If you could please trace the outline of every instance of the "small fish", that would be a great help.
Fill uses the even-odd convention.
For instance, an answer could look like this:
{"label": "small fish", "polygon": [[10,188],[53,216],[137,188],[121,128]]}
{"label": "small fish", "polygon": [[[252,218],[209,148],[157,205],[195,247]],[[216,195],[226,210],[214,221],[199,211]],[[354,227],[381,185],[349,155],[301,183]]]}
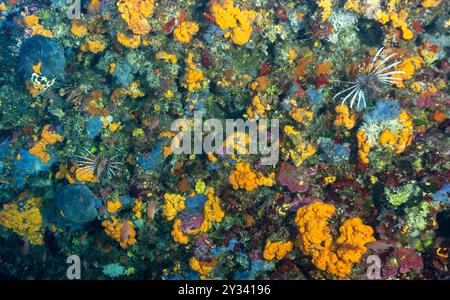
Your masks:
{"label": "small fish", "polygon": [[123,242],[127,241],[129,237],[130,233],[129,225],[127,220],[122,226],[120,230],[120,241]]}
{"label": "small fish", "polygon": [[156,201],[152,201],[148,206],[146,211],[147,215],[147,217],[151,220],[153,220],[154,219],[157,205],[157,203]]}
{"label": "small fish", "polygon": [[20,251],[23,256],[27,255],[29,252],[30,246],[28,241],[24,239],[22,239],[23,243],[22,248],[21,246],[21,251]]}
{"label": "small fish", "polygon": [[88,232],[85,232],[80,238],[80,243],[83,244],[86,239],[88,235]]}
{"label": "small fish", "polygon": [[373,250],[377,252],[383,252],[388,249],[391,248],[395,248],[395,245],[392,243],[388,241],[384,240],[376,240],[378,241],[370,242],[365,244],[366,247]]}
{"label": "small fish", "polygon": [[160,123],[160,118],[157,118],[153,119],[150,123],[150,130],[154,130],[159,127]]}
{"label": "small fish", "polygon": [[96,174],[95,174],[97,179],[100,179],[102,175],[102,174],[106,167],[108,162],[106,159],[101,159],[98,164],[96,170]]}

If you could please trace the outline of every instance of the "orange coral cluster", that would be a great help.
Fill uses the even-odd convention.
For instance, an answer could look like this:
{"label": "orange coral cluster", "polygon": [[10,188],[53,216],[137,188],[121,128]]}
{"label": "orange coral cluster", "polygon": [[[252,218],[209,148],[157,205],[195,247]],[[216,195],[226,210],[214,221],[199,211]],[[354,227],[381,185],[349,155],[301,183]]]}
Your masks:
{"label": "orange coral cluster", "polygon": [[72,21],[71,30],[72,34],[73,34],[78,37],[82,37],[88,34],[88,31],[87,24],[80,19],[76,19]]}
{"label": "orange coral cluster", "polygon": [[105,229],[106,234],[110,237],[114,239],[119,243],[122,248],[127,248],[135,244],[138,241],[134,238],[136,237],[136,232],[132,222],[128,220],[128,221],[121,222],[118,218],[112,217],[112,219],[103,221],[102,225]]}
{"label": "orange coral cluster", "polygon": [[40,158],[40,159],[43,163],[47,163],[50,159],[50,154],[46,152],[46,147],[53,144],[57,142],[61,142],[64,138],[56,132],[57,131],[53,129],[48,125],[44,126],[44,127],[42,132],[40,141],[34,145],[30,150],[29,148],[29,153],[34,155]]}
{"label": "orange coral cluster", "polygon": [[130,48],[134,49],[140,46],[141,44],[141,39],[140,35],[135,35],[129,36],[123,33],[118,33],[117,36],[117,41],[124,46]]}
{"label": "orange coral cluster", "polygon": [[266,243],[265,248],[263,254],[264,259],[269,260],[273,260],[275,257],[278,261],[284,258],[288,252],[292,251],[293,247],[293,243],[291,241],[285,242],[271,242],[269,239]]}
{"label": "orange coral cluster", "polygon": [[423,60],[420,56],[416,56],[416,57],[407,58],[402,61],[397,67],[395,70],[400,71],[404,72],[400,74],[395,74],[394,77],[402,79],[402,80],[400,80],[396,83],[397,87],[405,87],[403,80],[408,80],[411,79],[414,73],[423,66],[424,61]]}
{"label": "orange coral cluster", "polygon": [[261,118],[266,118],[266,112],[270,110],[271,109],[270,105],[263,103],[263,102],[260,96],[256,95],[255,95],[252,100],[251,104],[252,105],[247,108],[247,114],[250,119],[255,119],[256,117]]}
{"label": "orange coral cluster", "polygon": [[182,231],[181,231],[180,227],[182,223],[180,219],[176,219],[174,222],[173,227],[171,234],[175,241],[181,244],[187,244],[189,241],[189,237]]}
{"label": "orange coral cluster", "polygon": [[395,134],[390,129],[386,129],[380,134],[379,138],[380,144],[388,146],[395,148],[396,153],[400,153],[404,152],[407,147],[411,145],[412,141],[413,131],[413,124],[410,116],[407,111],[403,110],[398,117],[399,121],[402,126],[401,130]]}
{"label": "orange coral cluster", "polygon": [[353,263],[358,263],[361,257],[368,249],[364,246],[366,243],[375,241],[372,228],[363,224],[360,218],[352,218],[344,221],[340,228],[340,235],[334,244],[330,228],[328,225],[328,221],[335,212],[335,208],[333,205],[320,202],[315,202],[306,206],[299,208],[296,215],[295,221],[299,228],[299,234],[298,239],[301,249],[306,255],[310,255],[315,266],[320,270],[327,271],[333,275],[341,278],[345,278],[351,274]]}
{"label": "orange coral cluster", "polygon": [[35,15],[24,16],[24,22],[26,26],[30,29],[31,29],[31,34],[32,36],[36,35],[40,35],[48,37],[53,37],[53,33],[49,30],[45,29],[40,23],[39,25],[39,17]]}
{"label": "orange coral cluster", "polygon": [[211,13],[216,23],[221,30],[227,31],[224,35],[225,38],[231,38],[233,42],[238,45],[243,45],[248,42],[253,31],[252,24],[256,16],[256,12],[251,10],[241,10],[235,6],[233,0],[224,0],[220,1],[212,1],[211,8]]}
{"label": "orange coral cluster", "polygon": [[292,117],[295,121],[299,122],[310,121],[312,120],[314,116],[314,112],[311,110],[297,106],[296,102],[294,100],[293,107],[289,112],[290,117]]}
{"label": "orange coral cluster", "polygon": [[250,164],[243,162],[245,163],[238,163],[235,168],[235,169],[229,176],[229,180],[235,190],[240,188],[250,192],[259,186],[272,186],[274,182],[274,173],[269,176],[270,177],[266,177],[261,173],[256,173],[251,169]]}
{"label": "orange coral cluster", "polygon": [[316,153],[314,146],[310,143],[305,143],[299,131],[294,129],[294,127],[290,125],[286,125],[284,128],[284,132],[292,141],[294,145],[294,149],[288,149],[284,148],[281,149],[287,159],[289,156],[297,167],[301,165],[304,161]]}
{"label": "orange coral cluster", "polygon": [[129,28],[134,34],[139,35],[143,35],[149,33],[151,29],[151,26],[146,18],[150,17],[153,13],[154,9],[154,0],[119,0],[117,3],[118,10],[120,13],[123,20],[127,23]]}
{"label": "orange coral cluster", "polygon": [[358,152],[359,157],[364,164],[368,164],[369,162],[368,156],[370,151],[370,146],[367,139],[366,132],[363,130],[358,130],[357,132]]}
{"label": "orange coral cluster", "polygon": [[42,205],[42,198],[32,198],[20,205],[16,202],[13,202],[4,204],[2,209],[0,212],[0,225],[7,229],[11,230],[28,241],[31,245],[40,245],[44,244],[44,233],[43,220],[40,209]]}
{"label": "orange coral cluster", "polygon": [[186,233],[181,230],[182,221],[175,218],[177,214],[185,209],[185,197],[177,194],[171,194],[167,193],[164,195],[165,203],[163,207],[163,215],[170,221],[175,219],[172,231],[171,233],[175,241],[186,245],[189,241],[189,235],[194,235],[207,232],[212,226],[212,222],[221,222],[224,216],[224,212],[220,205],[220,199],[215,194],[214,189],[210,187],[205,192],[207,199],[204,205],[203,220],[199,228],[193,229]]}
{"label": "orange coral cluster", "polygon": [[76,179],[81,182],[97,182],[97,178],[94,172],[94,170],[85,168],[86,169],[78,168],[77,168],[75,172]]}
{"label": "orange coral cluster", "polygon": [[181,84],[185,88],[191,93],[195,92],[201,89],[202,85],[201,84],[204,78],[203,72],[193,63],[193,54],[189,52],[186,62],[188,68],[185,77],[185,82]]}
{"label": "orange coral cluster", "polygon": [[198,32],[199,28],[199,26],[194,22],[192,22],[184,21],[175,28],[173,32],[176,40],[183,43],[189,43],[191,40],[193,35]]}
{"label": "orange coral cluster", "polygon": [[411,40],[413,37],[413,32],[408,28],[408,24],[406,22],[408,15],[407,11],[403,9],[398,12],[398,13],[394,11],[394,7],[390,7],[387,12],[380,10],[375,11],[375,19],[382,24],[386,24],[390,21],[393,28],[400,28],[402,35],[403,40]]}
{"label": "orange coral cluster", "polygon": [[333,125],[337,126],[343,126],[347,129],[351,129],[355,126],[356,120],[356,115],[352,112],[350,112],[349,107],[346,105],[337,105],[335,108],[337,115]]}
{"label": "orange coral cluster", "polygon": [[198,273],[204,278],[204,276],[211,272],[214,267],[218,262],[215,258],[210,261],[200,261],[195,258],[196,257],[192,257],[189,261],[189,265],[191,269]]}
{"label": "orange coral cluster", "polygon": [[74,171],[75,167],[72,167],[70,171],[69,171],[65,165],[61,164],[59,169],[57,173],[55,174],[55,178],[59,180],[66,178],[69,183],[71,184],[75,183],[75,179],[70,173]]}
{"label": "orange coral cluster", "polygon": [[95,54],[102,52],[105,50],[106,46],[100,37],[94,36],[96,37],[92,37],[85,40],[87,41],[82,45],[80,49],[84,52],[91,52]]}

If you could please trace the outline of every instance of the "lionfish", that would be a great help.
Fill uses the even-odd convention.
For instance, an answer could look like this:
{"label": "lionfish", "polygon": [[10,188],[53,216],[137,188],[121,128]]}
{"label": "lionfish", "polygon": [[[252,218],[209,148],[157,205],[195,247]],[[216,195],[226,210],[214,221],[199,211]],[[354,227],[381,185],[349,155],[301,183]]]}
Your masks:
{"label": "lionfish", "polygon": [[87,149],[84,149],[84,152],[80,155],[75,155],[77,158],[76,162],[81,170],[81,172],[88,173],[94,173],[96,177],[100,180],[105,173],[110,178],[116,175],[116,171],[117,172],[121,170],[120,166],[122,163],[115,160],[119,155],[115,155],[111,157],[107,157],[103,155],[96,155],[92,153]]}
{"label": "lionfish", "polygon": [[357,108],[364,108],[366,105],[366,97],[374,92],[375,89],[381,84],[399,84],[403,79],[392,75],[401,74],[406,74],[402,71],[394,70],[392,69],[402,62],[398,61],[388,64],[388,63],[396,54],[395,52],[380,60],[381,55],[385,47],[379,49],[368,67],[364,64],[362,70],[356,77],[356,81],[346,82],[352,84],[352,86],[336,94],[333,98],[333,100],[340,95],[347,93],[347,94],[342,101],[342,105],[350,98],[350,108],[352,108],[356,100]]}

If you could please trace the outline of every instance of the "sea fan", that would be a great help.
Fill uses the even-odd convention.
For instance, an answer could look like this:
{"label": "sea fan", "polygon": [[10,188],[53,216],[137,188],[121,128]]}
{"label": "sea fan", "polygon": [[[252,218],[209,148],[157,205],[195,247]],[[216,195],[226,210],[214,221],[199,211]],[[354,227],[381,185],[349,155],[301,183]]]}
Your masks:
{"label": "sea fan", "polygon": [[352,84],[352,86],[336,94],[333,98],[333,100],[339,96],[346,94],[342,101],[342,105],[350,98],[350,108],[352,108],[356,101],[357,108],[363,109],[366,105],[366,97],[370,94],[381,84],[396,84],[400,83],[402,79],[392,75],[403,74],[406,72],[394,70],[392,69],[400,63],[400,61],[395,61],[389,64],[387,63],[397,54],[395,53],[391,54],[382,59],[380,58],[384,48],[379,49],[368,67],[364,64],[361,72],[356,77],[356,81],[346,82]]}

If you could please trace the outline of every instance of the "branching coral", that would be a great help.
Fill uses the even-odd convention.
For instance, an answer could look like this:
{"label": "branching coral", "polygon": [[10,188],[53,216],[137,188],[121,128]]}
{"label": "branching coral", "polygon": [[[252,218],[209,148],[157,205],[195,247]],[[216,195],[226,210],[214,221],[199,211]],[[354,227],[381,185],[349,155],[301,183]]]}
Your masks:
{"label": "branching coral", "polygon": [[39,198],[32,198],[24,202],[23,206],[16,202],[3,204],[3,209],[0,213],[0,225],[7,229],[11,230],[28,241],[30,244],[37,245],[41,245],[44,243],[43,226],[43,220],[40,209],[42,200]]}
{"label": "branching coral", "polygon": [[349,276],[351,273],[353,263],[358,263],[361,257],[368,249],[363,245],[369,242],[376,241],[373,237],[373,229],[369,226],[363,225],[361,219],[357,218],[352,218],[344,221],[340,228],[340,235],[334,244],[330,228],[328,225],[328,219],[334,214],[335,210],[333,205],[320,202],[315,202],[298,209],[295,220],[299,228],[299,241],[302,251],[306,254],[311,256],[314,264],[318,269],[326,271],[338,277],[343,278]]}

